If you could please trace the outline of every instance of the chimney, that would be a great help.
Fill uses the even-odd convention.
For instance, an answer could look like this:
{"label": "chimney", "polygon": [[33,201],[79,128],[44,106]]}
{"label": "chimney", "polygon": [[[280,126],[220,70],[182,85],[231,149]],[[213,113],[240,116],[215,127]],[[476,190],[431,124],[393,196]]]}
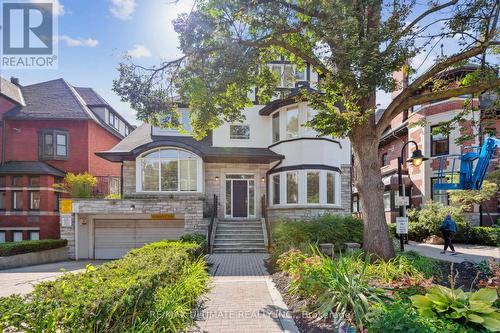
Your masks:
{"label": "chimney", "polygon": [[399,71],[393,72],[393,78],[397,83],[397,87],[391,94],[392,99],[393,99],[408,86],[408,80],[409,64],[408,60]]}
{"label": "chimney", "polygon": [[20,78],[12,77],[10,79],[11,83],[12,83],[19,87],[20,86],[19,79]]}

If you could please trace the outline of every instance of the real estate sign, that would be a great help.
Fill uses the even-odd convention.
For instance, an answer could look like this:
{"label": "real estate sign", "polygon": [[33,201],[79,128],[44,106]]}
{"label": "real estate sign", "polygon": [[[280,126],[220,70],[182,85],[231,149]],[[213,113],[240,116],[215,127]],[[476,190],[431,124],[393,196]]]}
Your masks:
{"label": "real estate sign", "polygon": [[72,209],[73,205],[72,205],[73,203],[71,199],[61,199],[60,202],[60,213],[63,214],[70,214],[74,211]]}

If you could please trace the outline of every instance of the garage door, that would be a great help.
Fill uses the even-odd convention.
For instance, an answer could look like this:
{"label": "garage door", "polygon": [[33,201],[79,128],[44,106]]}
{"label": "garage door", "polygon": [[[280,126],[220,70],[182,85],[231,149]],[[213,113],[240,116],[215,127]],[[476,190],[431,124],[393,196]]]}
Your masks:
{"label": "garage door", "polygon": [[184,220],[170,220],[166,221],[158,220],[94,220],[94,253],[95,259],[113,259],[120,258],[131,249],[140,247],[148,243],[164,240],[177,240],[184,232]]}

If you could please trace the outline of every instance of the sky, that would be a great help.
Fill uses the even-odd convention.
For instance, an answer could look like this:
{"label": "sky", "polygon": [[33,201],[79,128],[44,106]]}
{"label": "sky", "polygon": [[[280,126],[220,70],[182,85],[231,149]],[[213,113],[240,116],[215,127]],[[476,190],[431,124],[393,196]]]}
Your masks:
{"label": "sky", "polygon": [[135,117],[135,112],[112,91],[112,81],[118,77],[117,67],[127,53],[138,64],[149,66],[157,64],[164,59],[172,59],[179,56],[177,36],[171,22],[178,14],[190,11],[193,4],[191,0],[181,0],[177,2],[170,0],[58,0],[56,9],[58,24],[58,55],[59,63],[57,69],[32,69],[4,70],[0,68],[0,75],[7,79],[13,76],[19,78],[22,85],[27,85],[59,78],[63,78],[74,86],[91,87],[107,100],[112,106],[130,122],[135,125],[139,124]]}
{"label": "sky", "polygon": [[[19,78],[22,85],[27,85],[59,78],[63,78],[74,86],[91,87],[101,95],[134,126],[139,124],[135,117],[135,112],[112,91],[112,81],[118,77],[117,65],[128,55],[133,58],[134,63],[146,66],[157,65],[162,60],[170,60],[180,56],[177,34],[173,30],[172,21],[181,13],[189,12],[193,6],[193,0],[55,0],[58,23],[58,54],[59,64],[57,69],[36,69],[0,70],[0,75],[7,79],[13,76]],[[441,49],[438,47],[429,53],[428,58],[424,52],[413,59],[413,66],[418,67],[421,73],[430,67],[441,53]],[[391,101],[390,94],[379,92],[377,96],[378,108],[385,108]],[[445,40],[444,51],[448,54],[457,50],[457,40]]]}

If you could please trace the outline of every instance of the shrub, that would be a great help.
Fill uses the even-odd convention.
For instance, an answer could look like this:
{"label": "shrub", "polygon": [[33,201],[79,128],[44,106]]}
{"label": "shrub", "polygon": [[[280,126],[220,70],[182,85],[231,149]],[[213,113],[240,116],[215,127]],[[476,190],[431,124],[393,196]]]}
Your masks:
{"label": "shrub", "polygon": [[422,273],[426,279],[436,275],[440,275],[440,270],[441,270],[440,266],[435,259],[432,259],[421,255],[416,252],[412,251],[406,251],[408,252],[399,253],[398,256],[406,257],[410,260],[411,264],[417,271]]}
{"label": "shrub", "polygon": [[369,317],[368,329],[368,333],[385,333],[387,332],[400,333],[474,333],[482,331],[471,328],[467,328],[457,323],[455,323],[443,317],[421,317],[411,305],[402,301],[398,301],[386,306],[379,306],[372,308],[372,312]]}
{"label": "shrub", "polygon": [[203,261],[196,260],[195,254],[198,250],[199,244],[164,241],[145,245],[144,247],[130,251],[124,258],[107,263],[97,268],[89,265],[83,274],[66,274],[56,281],[44,282],[36,285],[32,293],[24,297],[16,296],[0,299],[0,328],[9,328],[20,331],[53,332],[147,332],[162,331],[169,332],[185,330],[191,320],[191,310],[197,298],[207,289],[208,275]]}
{"label": "shrub", "polygon": [[420,315],[424,317],[433,317],[438,314],[454,320],[460,320],[466,323],[478,324],[492,331],[500,331],[500,311],[492,305],[498,300],[497,290],[486,288],[473,292],[465,292],[460,289],[452,289],[442,286],[434,286],[424,295],[416,295],[411,297],[413,305],[417,308]]}
{"label": "shrub", "polygon": [[67,245],[67,240],[63,239],[45,239],[43,240],[35,240],[15,242],[8,242],[0,244],[0,257],[5,256],[9,256],[33,252],[37,252],[47,250],[63,247]]}
{"label": "shrub", "polygon": [[122,199],[122,195],[118,193],[112,193],[107,195],[103,198],[105,199],[110,200],[118,200]]}
{"label": "shrub", "polygon": [[90,198],[93,190],[97,184],[97,178],[93,176],[90,173],[86,172],[78,174],[69,173],[68,172],[64,178],[62,183],[53,185],[55,188],[60,189],[69,193],[72,198]]}
{"label": "shrub", "polygon": [[273,226],[272,235],[273,242],[271,250],[271,259],[275,262],[280,254],[292,248],[305,249],[309,247],[308,243],[334,243],[337,249],[342,247],[344,243],[351,242],[362,243],[363,239],[363,224],[362,220],[351,216],[329,215],[325,215],[309,221],[284,221]]}
{"label": "shrub", "polygon": [[181,236],[180,239],[181,242],[195,243],[199,245],[200,249],[200,254],[206,250],[207,246],[207,239],[205,235],[200,233],[189,233]]}

